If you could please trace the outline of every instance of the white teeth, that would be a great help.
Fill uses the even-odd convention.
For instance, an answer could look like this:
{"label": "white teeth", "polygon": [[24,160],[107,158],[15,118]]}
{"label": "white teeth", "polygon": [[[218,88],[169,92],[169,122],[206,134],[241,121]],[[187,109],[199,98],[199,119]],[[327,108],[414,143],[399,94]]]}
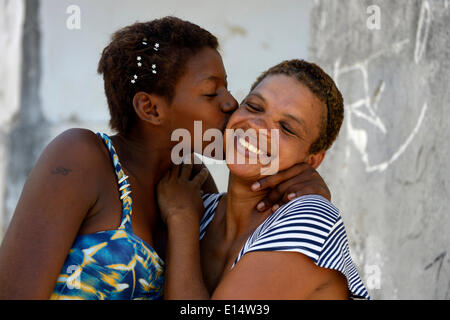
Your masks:
{"label": "white teeth", "polygon": [[251,144],[244,139],[243,138],[239,138],[238,140],[241,145],[245,148],[251,152],[255,153],[256,154],[262,155],[263,153],[262,151],[257,148],[257,147],[252,144]]}

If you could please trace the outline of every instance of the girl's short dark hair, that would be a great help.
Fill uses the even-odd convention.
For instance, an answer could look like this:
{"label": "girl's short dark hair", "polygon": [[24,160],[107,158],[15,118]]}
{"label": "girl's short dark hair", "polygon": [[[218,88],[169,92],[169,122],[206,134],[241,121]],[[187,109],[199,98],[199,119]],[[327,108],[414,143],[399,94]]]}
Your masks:
{"label": "girl's short dark hair", "polygon": [[307,62],[303,60],[294,59],[284,61],[270,68],[259,76],[250,89],[252,90],[263,80],[268,76],[272,75],[283,74],[292,77],[296,79],[310,89],[314,95],[326,105],[327,111],[326,118],[324,114],[320,127],[320,133],[318,138],[312,144],[309,151],[311,155],[320,151],[329,149],[335,140],[338,134],[342,124],[344,116],[344,109],[343,98],[340,92],[331,77],[327,74],[316,64]]}
{"label": "girl's short dark hair", "polygon": [[187,61],[202,49],[208,47],[217,50],[218,46],[217,38],[209,32],[195,24],[173,17],[166,17],[142,23],[137,23],[123,28],[114,33],[108,46],[104,49],[98,65],[98,73],[103,74],[104,86],[110,113],[110,127],[120,133],[127,133],[135,123],[136,117],[132,102],[135,94],[140,91],[157,94],[164,97],[171,103],[175,93],[176,84],[185,71]]}

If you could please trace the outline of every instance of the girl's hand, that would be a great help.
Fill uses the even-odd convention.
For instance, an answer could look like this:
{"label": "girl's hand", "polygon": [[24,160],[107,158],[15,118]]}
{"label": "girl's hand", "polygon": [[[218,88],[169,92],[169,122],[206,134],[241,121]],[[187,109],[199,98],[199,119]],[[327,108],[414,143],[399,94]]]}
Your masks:
{"label": "girl's hand", "polygon": [[208,171],[205,167],[197,174],[191,178],[193,164],[182,164],[172,167],[160,181],[157,187],[157,197],[162,219],[166,225],[176,221],[185,224],[185,223],[198,225],[203,214],[204,210],[203,202],[201,196],[201,188],[208,176]]}
{"label": "girl's hand", "polygon": [[261,190],[269,188],[271,190],[267,197],[257,204],[256,210],[261,211],[265,211],[270,208],[274,211],[287,202],[303,195],[314,194],[320,195],[329,200],[331,200],[331,194],[326,184],[318,172],[311,166],[305,163],[301,163],[293,166],[274,175],[261,179],[253,184],[251,188],[255,191]]}

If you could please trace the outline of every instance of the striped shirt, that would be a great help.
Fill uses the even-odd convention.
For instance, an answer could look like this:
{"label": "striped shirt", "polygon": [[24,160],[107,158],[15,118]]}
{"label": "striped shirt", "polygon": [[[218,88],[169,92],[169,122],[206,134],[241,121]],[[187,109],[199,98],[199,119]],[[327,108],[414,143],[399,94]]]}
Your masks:
{"label": "striped shirt", "polygon": [[[261,223],[247,240],[237,256],[233,266],[248,252],[257,251],[283,251],[298,252],[311,258],[317,266],[339,271],[346,276],[351,299],[370,299],[369,295],[351,258],[344,224],[337,208],[324,198],[318,195],[307,195],[295,199],[280,207],[262,223]],[[219,201],[223,193],[219,194],[205,194],[203,197],[205,212],[200,225],[200,240],[205,235],[208,226],[212,220]]]}

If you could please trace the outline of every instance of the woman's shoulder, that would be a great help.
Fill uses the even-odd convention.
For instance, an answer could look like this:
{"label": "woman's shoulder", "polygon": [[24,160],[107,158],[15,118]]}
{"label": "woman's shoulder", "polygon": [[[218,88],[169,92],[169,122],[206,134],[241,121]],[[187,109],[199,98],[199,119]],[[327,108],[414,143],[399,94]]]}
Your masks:
{"label": "woman's shoulder", "polygon": [[247,242],[241,255],[251,251],[294,251],[302,253],[308,256],[317,262],[320,256],[326,242],[333,230],[341,219],[337,208],[326,199],[321,196],[315,195],[307,195],[292,200],[286,204],[282,206],[264,221],[255,231]]}
{"label": "woman's shoulder", "polygon": [[269,217],[264,223],[263,228],[272,230],[278,227],[282,227],[287,224],[292,225],[298,223],[308,224],[323,233],[329,232],[341,217],[340,216],[339,209],[332,204],[329,200],[319,195],[305,195],[292,200],[282,206]]}
{"label": "woman's shoulder", "polygon": [[246,253],[254,251],[274,251],[295,252],[303,254],[312,259],[315,264],[320,267],[337,270],[344,274],[347,278],[352,296],[369,297],[365,288],[359,276],[350,254],[344,223],[338,209],[328,200],[318,195],[306,195],[295,199],[284,205],[266,219],[249,239],[237,258],[236,262]]}

